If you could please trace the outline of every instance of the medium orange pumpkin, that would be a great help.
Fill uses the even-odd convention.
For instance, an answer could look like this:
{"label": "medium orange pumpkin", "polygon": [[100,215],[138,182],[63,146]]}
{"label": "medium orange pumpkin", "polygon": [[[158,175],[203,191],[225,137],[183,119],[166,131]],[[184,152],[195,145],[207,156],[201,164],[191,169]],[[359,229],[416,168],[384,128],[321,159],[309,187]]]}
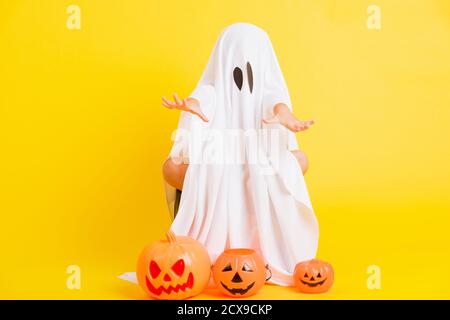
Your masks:
{"label": "medium orange pumpkin", "polygon": [[262,287],[266,280],[266,268],[260,255],[257,254],[255,250],[249,249],[227,249],[217,259],[213,267],[213,277],[216,285],[220,291],[227,295],[234,297],[246,297],[256,294]]}
{"label": "medium orange pumpkin", "polygon": [[140,286],[151,296],[157,299],[183,299],[197,295],[207,286],[210,278],[210,272],[211,266],[209,256],[205,248],[197,241],[189,237],[179,236],[175,236],[173,232],[169,230],[166,236],[166,240],[158,241],[147,246],[142,252],[139,258],[137,266],[137,278]]}
{"label": "medium orange pumpkin", "polygon": [[329,263],[316,259],[311,260],[299,263],[296,265],[293,277],[296,286],[301,292],[308,293],[322,293],[328,291],[331,287],[333,283],[334,279],[334,272],[332,267]]}

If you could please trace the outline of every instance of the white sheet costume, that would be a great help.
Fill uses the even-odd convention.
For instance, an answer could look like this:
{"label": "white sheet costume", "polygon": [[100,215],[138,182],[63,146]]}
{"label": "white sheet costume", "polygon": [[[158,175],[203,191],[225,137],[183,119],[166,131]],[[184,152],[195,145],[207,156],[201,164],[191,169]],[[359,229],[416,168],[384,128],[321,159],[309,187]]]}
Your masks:
{"label": "white sheet costume", "polygon": [[[202,110],[210,121],[204,122],[196,116],[186,112],[181,113],[178,130],[170,157],[189,161],[178,211],[171,227],[175,234],[190,236],[205,244],[213,262],[225,248],[254,248],[263,256],[272,273],[270,282],[281,285],[292,285],[292,274],[296,263],[315,258],[318,242],[318,228],[300,166],[290,150],[298,149],[294,134],[280,125],[263,126],[262,119],[273,117],[273,107],[278,103],[283,103],[292,108],[288,90],[268,35],[261,29],[251,24],[239,23],[227,27],[218,39],[202,77],[191,96],[199,101]],[[175,190],[167,187],[168,199]]]}

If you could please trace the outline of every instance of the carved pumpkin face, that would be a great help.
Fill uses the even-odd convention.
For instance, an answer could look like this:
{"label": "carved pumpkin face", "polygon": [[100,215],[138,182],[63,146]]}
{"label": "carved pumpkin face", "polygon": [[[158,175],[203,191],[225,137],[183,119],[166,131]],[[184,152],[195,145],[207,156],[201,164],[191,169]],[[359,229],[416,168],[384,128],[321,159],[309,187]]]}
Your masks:
{"label": "carved pumpkin face", "polygon": [[189,237],[177,237],[169,230],[167,234],[167,239],[151,244],[144,249],[139,258],[137,268],[137,276],[140,286],[151,296],[158,299],[184,299],[198,294],[205,288],[209,281],[210,277],[210,260],[207,252],[199,242]]}
{"label": "carved pumpkin face", "polygon": [[297,264],[295,268],[294,275],[294,281],[296,286],[301,292],[308,293],[322,293],[328,291],[331,287],[333,283],[334,278],[334,274],[332,266],[328,263],[317,259],[307,261],[303,262]]}
{"label": "carved pumpkin face", "polygon": [[230,249],[223,252],[217,259],[213,267],[213,277],[216,285],[220,291],[227,295],[234,297],[244,297],[256,294],[264,284],[266,279],[266,269],[262,259],[253,249]]}

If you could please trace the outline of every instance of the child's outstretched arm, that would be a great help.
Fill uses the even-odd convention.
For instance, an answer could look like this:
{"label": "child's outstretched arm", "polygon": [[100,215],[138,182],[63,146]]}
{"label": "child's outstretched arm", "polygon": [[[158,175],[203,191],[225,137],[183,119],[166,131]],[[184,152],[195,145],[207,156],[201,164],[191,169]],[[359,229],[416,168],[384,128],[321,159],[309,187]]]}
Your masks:
{"label": "child's outstretched arm", "polygon": [[163,106],[164,106],[170,109],[178,109],[184,111],[189,112],[196,115],[202,119],[202,120],[206,122],[210,121],[207,118],[202,112],[200,108],[200,104],[198,100],[194,98],[188,97],[190,98],[180,99],[176,93],[173,94],[174,100],[173,102],[169,100],[164,97],[162,97],[163,103],[162,101]]}
{"label": "child's outstretched arm", "polygon": [[274,116],[270,119],[263,119],[262,121],[266,124],[272,124],[277,123],[281,124],[293,132],[298,132],[306,130],[312,125],[314,124],[314,120],[310,120],[304,121],[297,119],[293,113],[289,109],[287,105],[282,103],[274,105]]}

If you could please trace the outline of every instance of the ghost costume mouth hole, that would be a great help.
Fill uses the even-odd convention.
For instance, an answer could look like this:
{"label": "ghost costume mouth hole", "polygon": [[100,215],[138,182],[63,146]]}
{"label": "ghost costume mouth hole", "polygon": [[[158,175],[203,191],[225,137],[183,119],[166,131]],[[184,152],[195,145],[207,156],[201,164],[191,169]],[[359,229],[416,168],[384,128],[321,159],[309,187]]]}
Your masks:
{"label": "ghost costume mouth hole", "polygon": [[186,282],[182,284],[178,284],[174,286],[170,285],[167,287],[163,287],[162,285],[157,288],[156,287],[152,285],[151,281],[146,276],[146,283],[147,287],[150,291],[151,292],[156,295],[159,296],[164,292],[164,293],[169,294],[173,292],[178,293],[181,289],[182,293],[189,289],[192,289],[194,284],[194,278],[192,272],[190,272],[188,276],[188,278]]}
{"label": "ghost costume mouth hole", "polygon": [[252,283],[245,288],[230,288],[226,286],[222,281],[221,284],[228,292],[229,292],[234,295],[241,294],[239,295],[243,295],[245,294],[254,286],[255,282]]}

